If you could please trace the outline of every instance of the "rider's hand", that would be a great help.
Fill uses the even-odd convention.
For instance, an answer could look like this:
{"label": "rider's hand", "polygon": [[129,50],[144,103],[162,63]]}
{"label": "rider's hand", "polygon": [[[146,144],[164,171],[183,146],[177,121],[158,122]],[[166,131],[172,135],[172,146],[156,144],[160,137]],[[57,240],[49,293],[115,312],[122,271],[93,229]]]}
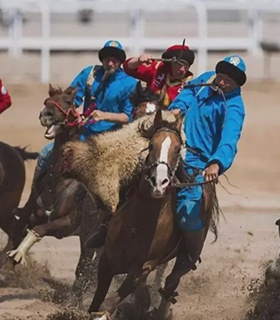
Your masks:
{"label": "rider's hand", "polygon": [[218,163],[212,163],[204,170],[202,174],[204,177],[206,182],[209,181],[217,181],[220,168]]}
{"label": "rider's hand", "polygon": [[138,61],[139,63],[144,64],[144,63],[149,64],[152,62],[152,56],[148,54],[143,54],[139,56]]}
{"label": "rider's hand", "polygon": [[98,110],[94,110],[91,115],[92,115],[93,119],[96,121],[106,120],[106,115],[105,117],[106,113],[105,112]]}

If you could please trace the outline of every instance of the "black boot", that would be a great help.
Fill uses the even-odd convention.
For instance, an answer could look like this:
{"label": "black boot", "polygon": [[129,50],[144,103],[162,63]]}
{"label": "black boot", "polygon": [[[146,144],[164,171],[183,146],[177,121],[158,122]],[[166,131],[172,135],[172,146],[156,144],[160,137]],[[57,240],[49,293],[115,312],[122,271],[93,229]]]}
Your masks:
{"label": "black boot", "polygon": [[183,233],[183,240],[184,250],[188,257],[189,262],[192,264],[192,269],[196,269],[196,265],[195,267],[196,262],[200,259],[200,257],[203,247],[205,239],[205,235],[204,228],[200,229],[202,230],[189,232],[185,231]]}
{"label": "black boot", "polygon": [[190,271],[196,269],[196,263],[200,260],[200,256],[202,251],[205,239],[204,227],[201,231],[182,231],[183,238],[182,251],[177,255],[176,265],[177,265],[176,269],[180,277],[184,275]]}
{"label": "black boot", "polygon": [[39,178],[45,173],[41,171],[40,166],[39,168],[38,165],[35,168],[31,189],[31,191],[28,199],[24,206],[24,207],[13,209],[13,214],[21,218],[23,222],[24,221],[27,222],[30,216],[34,210],[38,207],[37,204],[38,191],[36,185],[38,177]]}
{"label": "black boot", "polygon": [[190,271],[196,269],[196,263],[200,258],[205,238],[204,228],[203,230],[192,232],[182,232],[183,239],[181,249],[178,253],[173,269],[170,275],[166,278],[165,283],[164,289],[159,290],[160,294],[167,300],[171,301],[173,303],[177,302],[175,298],[177,294],[175,290],[176,290],[180,282],[180,278],[186,274]]}

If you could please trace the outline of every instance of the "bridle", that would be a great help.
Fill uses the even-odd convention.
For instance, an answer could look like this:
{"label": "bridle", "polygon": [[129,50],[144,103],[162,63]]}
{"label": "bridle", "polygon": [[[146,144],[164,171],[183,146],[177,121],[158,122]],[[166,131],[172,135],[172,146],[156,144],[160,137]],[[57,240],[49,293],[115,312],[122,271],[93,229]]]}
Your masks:
{"label": "bridle", "polygon": [[[172,169],[170,166],[166,161],[161,161],[157,160],[152,163],[152,164],[148,165],[146,164],[147,156],[146,159],[142,158],[142,153],[150,149],[151,142],[150,138],[149,146],[142,150],[141,151],[138,157],[141,168],[146,172],[145,178],[153,187],[152,183],[151,178],[148,174],[152,171],[151,170],[156,168],[161,164],[162,164],[166,165],[170,179],[170,184],[172,187],[175,182],[175,175],[178,168],[181,156],[179,151],[177,157],[175,164],[175,165]],[[179,133],[177,131],[167,128],[161,128],[154,131],[153,137],[156,133],[161,132],[169,132],[173,133],[179,138],[181,146],[182,146],[183,142],[181,137]]]}
{"label": "bridle", "polygon": [[[63,122],[56,122],[55,125],[60,125],[62,124],[68,127],[72,127],[79,126],[79,127],[83,126],[87,123],[89,122],[89,118],[88,118],[83,114],[80,115],[78,111],[75,109],[71,107],[66,111],[65,111],[59,103],[53,100],[48,100],[47,104],[49,104],[49,103],[56,107],[61,113],[65,115],[65,118]],[[91,118],[90,123],[92,123],[95,121],[92,119]],[[71,116],[74,120],[70,120]],[[91,108],[93,112],[93,110],[95,108]]]}
{"label": "bridle", "polygon": [[[172,169],[167,162],[163,161],[156,160],[150,165],[146,165],[146,161],[147,157],[143,159],[142,155],[145,151],[149,150],[151,142],[150,138],[149,146],[140,151],[138,158],[140,166],[141,169],[146,171],[145,179],[153,186],[151,181],[151,177],[149,177],[149,174],[150,170],[156,168],[159,164],[163,164],[167,166],[169,175],[170,175],[170,187],[182,188],[187,187],[198,186],[202,186],[207,184],[216,183],[217,179],[212,179],[208,181],[198,182],[178,182],[178,180],[175,175],[179,165],[181,157],[180,153],[179,151],[178,156],[174,168]],[[180,134],[176,131],[168,128],[159,128],[161,129],[156,130],[153,135],[158,132],[162,131],[171,132],[175,134],[180,140],[181,148],[183,144],[182,136],[181,138]],[[200,173],[202,173],[202,170],[199,170]]]}

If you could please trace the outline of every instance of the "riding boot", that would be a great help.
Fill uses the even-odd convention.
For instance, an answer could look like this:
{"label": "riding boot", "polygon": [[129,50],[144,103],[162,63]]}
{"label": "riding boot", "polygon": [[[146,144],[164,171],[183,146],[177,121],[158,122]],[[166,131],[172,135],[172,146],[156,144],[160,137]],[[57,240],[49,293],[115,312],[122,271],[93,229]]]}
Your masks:
{"label": "riding boot", "polygon": [[200,229],[202,230],[196,231],[184,231],[182,232],[183,236],[183,250],[180,261],[180,267],[179,269],[181,274],[183,275],[187,273],[192,270],[196,270],[196,263],[199,259],[200,261],[200,256],[202,251],[205,239],[205,235],[204,228]]}
{"label": "riding boot", "polygon": [[104,246],[107,234],[108,228],[109,223],[112,216],[108,214],[107,213],[103,219],[102,223],[99,227],[97,231],[95,232],[86,240],[85,245],[89,248],[93,248],[98,249]]}
{"label": "riding boot", "polygon": [[37,192],[36,183],[38,178],[42,175],[42,171],[40,167],[36,166],[34,173],[31,189],[31,191],[28,199],[24,206],[25,207],[14,209],[14,214],[22,218],[22,221],[28,219],[31,214],[33,210],[37,205],[36,201],[37,197]]}

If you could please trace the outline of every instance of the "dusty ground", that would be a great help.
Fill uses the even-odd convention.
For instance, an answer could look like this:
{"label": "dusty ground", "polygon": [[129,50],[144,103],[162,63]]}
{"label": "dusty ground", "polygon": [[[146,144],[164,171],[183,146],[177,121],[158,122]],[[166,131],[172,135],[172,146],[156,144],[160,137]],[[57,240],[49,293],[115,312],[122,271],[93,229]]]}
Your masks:
{"label": "dusty ground", "polygon": [[[180,285],[178,302],[174,307],[175,319],[182,320],[242,320],[250,307],[249,294],[262,280],[264,264],[275,256],[279,241],[274,222],[280,215],[280,202],[279,197],[280,187],[278,178],[280,174],[280,150],[279,145],[280,131],[279,84],[274,83],[263,85],[249,83],[244,90],[244,99],[246,104],[247,116],[236,162],[228,174],[229,181],[238,188],[230,186],[223,177],[221,181],[231,194],[220,188],[219,193],[225,218],[221,218],[219,240],[214,244],[209,244],[214,238],[210,235],[201,258],[203,262],[196,271],[185,278]],[[52,276],[69,282],[73,281],[75,265],[78,259],[79,250],[78,239],[73,237],[61,240],[45,238],[32,249],[32,257],[44,265],[39,273],[38,266],[33,266],[32,271],[12,280],[10,287],[0,288],[0,319],[10,320],[23,319],[35,320],[46,319],[47,315],[58,310],[59,306],[49,302],[43,302],[36,288],[45,288],[39,279],[42,274],[47,275],[48,268]],[[38,115],[47,94],[47,87],[37,85],[33,86],[14,86],[9,87],[13,100],[13,107],[0,117],[0,139],[14,145],[28,145],[31,150],[39,150],[46,142],[43,137],[44,129],[39,126]],[[27,175],[27,183],[22,202],[23,204],[28,195],[35,162],[26,163]],[[28,282],[29,288],[13,288],[12,284],[25,287]],[[1,236],[1,245],[4,245],[5,237]]]}

